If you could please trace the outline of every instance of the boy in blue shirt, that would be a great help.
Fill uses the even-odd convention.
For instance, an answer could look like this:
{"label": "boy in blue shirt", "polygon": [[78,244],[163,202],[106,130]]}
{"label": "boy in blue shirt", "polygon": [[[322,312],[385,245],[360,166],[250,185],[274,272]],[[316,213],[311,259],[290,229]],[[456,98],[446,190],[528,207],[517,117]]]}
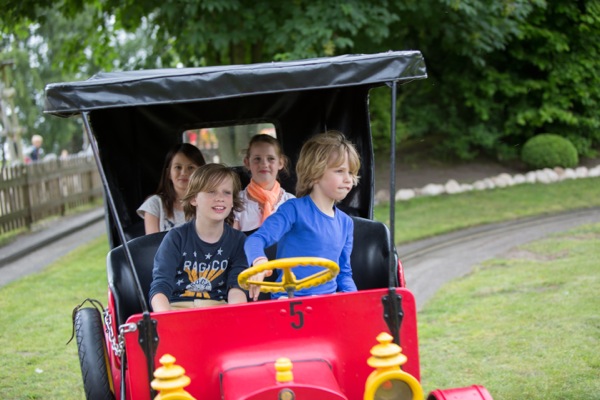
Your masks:
{"label": "boy in blue shirt", "polygon": [[[258,231],[247,238],[244,248],[249,264],[258,265],[268,261],[263,250],[277,242],[277,258],[302,257],[319,257],[332,260],[339,265],[340,271],[335,281],[331,281],[316,287],[299,290],[294,296],[304,296],[333,293],[337,291],[348,292],[357,290],[352,275],[350,260],[353,244],[353,220],[335,205],[344,198],[358,182],[358,173],[360,166],[360,159],[355,148],[340,132],[330,131],[312,137],[303,145],[296,168],[297,178],[296,199],[290,199],[281,205],[275,213],[268,217]],[[301,266],[294,269],[295,276],[300,279],[321,271],[323,267],[313,266]],[[255,300],[259,297],[257,287],[250,286],[250,297]],[[281,297],[282,293],[274,293],[273,298]]]}

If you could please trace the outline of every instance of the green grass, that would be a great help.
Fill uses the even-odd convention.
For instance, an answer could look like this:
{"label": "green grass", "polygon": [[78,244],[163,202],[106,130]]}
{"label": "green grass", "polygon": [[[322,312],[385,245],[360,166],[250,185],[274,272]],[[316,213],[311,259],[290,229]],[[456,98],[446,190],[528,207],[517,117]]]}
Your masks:
{"label": "green grass", "polygon": [[[600,357],[598,353],[600,334],[599,302],[597,292],[599,286],[600,225],[580,229],[523,247],[519,258],[498,259],[485,263],[480,270],[467,277],[449,284],[430,300],[419,316],[422,378],[426,394],[433,389],[479,384],[485,385],[496,399],[600,399]],[[0,391],[2,399],[80,399],[84,397],[76,344],[65,345],[71,335],[71,312],[85,297],[96,298],[106,305],[107,287],[105,262],[108,246],[105,236],[78,249],[42,271],[0,288],[0,358],[4,362],[0,372]],[[400,204],[396,225],[402,232],[417,231],[403,236],[414,239],[466,226],[548,212],[599,205],[598,179],[582,179],[553,185],[526,185],[493,191],[420,199]],[[377,213],[386,211],[378,206]]]}
{"label": "green grass", "polygon": [[[395,243],[403,243],[460,229],[484,224],[589,207],[600,206],[600,178],[586,178],[588,179],[569,180],[549,185],[539,184],[526,184],[505,188],[483,191],[476,191],[459,194],[430,197],[419,197],[411,200],[396,203]],[[389,225],[389,205],[378,205],[374,211],[374,218]]]}
{"label": "green grass", "polygon": [[582,227],[521,247],[510,256],[485,262],[474,274],[445,285],[419,315],[419,334],[422,371],[422,383],[427,392],[439,388],[457,387],[478,384],[484,385],[495,399],[530,399],[535,400],[600,399],[600,298],[597,293],[600,286],[600,224]]}
{"label": "green grass", "polygon": [[71,313],[74,307],[88,297],[96,298],[106,305],[107,291],[107,281],[105,263],[108,248],[106,236],[74,251],[39,273],[25,277],[0,289],[0,358],[4,366],[0,369],[0,398],[5,399],[84,399],[82,381],[75,341],[66,346],[72,332]]}

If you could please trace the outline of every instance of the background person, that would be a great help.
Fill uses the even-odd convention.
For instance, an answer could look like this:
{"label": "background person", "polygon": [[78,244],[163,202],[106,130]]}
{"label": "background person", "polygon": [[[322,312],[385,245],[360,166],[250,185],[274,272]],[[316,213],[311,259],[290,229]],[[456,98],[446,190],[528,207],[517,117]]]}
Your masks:
{"label": "background person", "polygon": [[34,134],[31,139],[32,146],[31,147],[29,151],[29,156],[32,162],[41,161],[44,156],[44,151],[42,147],[43,141],[43,137],[41,136],[42,135]]}

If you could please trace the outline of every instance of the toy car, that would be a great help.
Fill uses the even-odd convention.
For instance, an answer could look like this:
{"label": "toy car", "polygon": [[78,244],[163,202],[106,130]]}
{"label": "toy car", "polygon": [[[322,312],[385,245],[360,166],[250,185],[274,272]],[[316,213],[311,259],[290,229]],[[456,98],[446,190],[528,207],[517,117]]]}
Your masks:
{"label": "toy car", "polygon": [[[373,220],[374,188],[374,156],[368,105],[370,89],[382,86],[390,87],[392,121],[395,121],[396,95],[400,84],[427,77],[425,64],[420,51],[394,51],[370,55],[350,55],[295,61],[245,65],[103,73],[81,82],[51,84],[46,87],[46,113],[66,117],[80,115],[91,143],[105,190],[106,222],[110,251],[107,257],[108,299],[106,308],[78,306],[73,313],[85,393],[88,399],[283,399],[423,399],[420,376],[415,298],[405,284],[403,271],[394,246],[393,229]],[[150,311],[147,296],[152,277],[153,257],[165,233],[143,236],[143,222],[136,214],[137,207],[156,188],[166,150],[175,143],[189,141],[199,146],[210,161],[224,161],[239,173],[243,184],[248,183],[237,152],[254,133],[275,134],[290,160],[293,171],[301,144],[313,134],[333,129],[343,132],[355,145],[361,157],[360,182],[338,206],[354,219],[354,244],[351,263],[358,292],[261,301],[237,305],[157,313]],[[475,385],[468,387],[433,391],[428,399],[492,399],[484,387]],[[295,178],[293,174],[280,182],[287,192],[294,192]],[[288,268],[278,259],[269,268]],[[395,143],[395,123],[391,123],[392,149]],[[390,221],[394,221],[393,197]]]}

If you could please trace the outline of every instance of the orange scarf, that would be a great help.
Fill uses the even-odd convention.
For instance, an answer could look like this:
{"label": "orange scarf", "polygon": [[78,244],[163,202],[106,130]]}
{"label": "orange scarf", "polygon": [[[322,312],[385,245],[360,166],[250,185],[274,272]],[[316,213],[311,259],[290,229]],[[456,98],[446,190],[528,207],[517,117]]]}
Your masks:
{"label": "orange scarf", "polygon": [[253,198],[258,202],[262,209],[262,216],[261,225],[268,216],[270,216],[281,195],[281,187],[278,181],[276,181],[273,187],[270,191],[264,189],[252,180],[251,180],[249,184],[246,189],[249,195]]}

